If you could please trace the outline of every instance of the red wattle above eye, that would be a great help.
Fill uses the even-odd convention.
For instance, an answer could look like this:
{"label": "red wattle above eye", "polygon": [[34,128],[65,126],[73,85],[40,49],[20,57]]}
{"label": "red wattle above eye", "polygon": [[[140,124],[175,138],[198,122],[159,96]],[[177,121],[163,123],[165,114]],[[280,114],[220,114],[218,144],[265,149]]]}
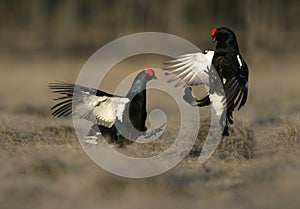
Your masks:
{"label": "red wattle above eye", "polygon": [[152,69],[148,69],[144,71],[146,72],[145,73],[151,76],[154,76],[154,71]]}
{"label": "red wattle above eye", "polygon": [[211,35],[214,36],[215,36],[215,35],[217,31],[216,27],[215,29],[214,27],[211,32]]}

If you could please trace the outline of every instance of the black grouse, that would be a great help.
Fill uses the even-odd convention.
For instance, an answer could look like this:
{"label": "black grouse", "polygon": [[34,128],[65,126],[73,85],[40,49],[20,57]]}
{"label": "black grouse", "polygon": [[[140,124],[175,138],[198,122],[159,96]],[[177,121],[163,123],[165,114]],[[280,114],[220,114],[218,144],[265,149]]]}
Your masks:
{"label": "black grouse", "polygon": [[[93,123],[93,125],[87,137],[88,138],[87,142],[90,143],[97,144],[96,135],[100,134],[99,133],[98,129],[104,137],[112,142],[121,145],[132,143],[123,137],[121,133],[125,130],[128,134],[128,130],[132,130],[132,125],[137,131],[129,131],[131,141],[142,135],[149,137],[162,129],[159,128],[150,133],[146,133],[147,129],[145,125],[147,116],[146,107],[146,86],[147,82],[153,79],[157,79],[153,70],[152,69],[148,69],[142,71],[136,76],[130,89],[125,97],[123,96],[113,95],[100,90],[95,89],[73,84],[60,82],[56,83],[50,83],[49,88],[55,93],[61,94],[62,96],[54,100],[59,100],[60,102],[51,108],[53,116],[58,117],[67,116],[71,114],[76,115]],[[73,113],[72,110],[72,104],[73,106]]]}
{"label": "black grouse", "polygon": [[[211,34],[213,40],[216,44],[215,50],[207,50],[203,53],[195,53],[183,55],[174,60],[168,62],[169,66],[165,69],[171,72],[177,76],[169,81],[179,80],[176,85],[178,86],[184,83],[189,86],[193,86],[203,84],[212,87],[213,68],[215,69],[222,83],[225,93],[227,114],[225,113],[226,120],[223,126],[223,136],[228,136],[229,134],[228,130],[229,124],[233,124],[233,111],[236,109],[240,109],[246,103],[248,92],[248,67],[241,55],[239,49],[235,33],[230,29],[226,27],[220,27],[212,29]],[[187,87],[185,90],[184,100],[194,106],[208,106],[214,98],[215,100],[219,94],[215,88],[209,88],[207,95],[200,99],[194,98],[191,92],[191,87]]]}

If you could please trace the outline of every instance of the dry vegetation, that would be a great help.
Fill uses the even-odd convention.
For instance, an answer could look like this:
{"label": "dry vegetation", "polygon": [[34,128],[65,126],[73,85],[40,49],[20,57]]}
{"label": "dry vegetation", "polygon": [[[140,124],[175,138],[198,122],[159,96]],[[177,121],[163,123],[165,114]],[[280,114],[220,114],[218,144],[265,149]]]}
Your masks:
{"label": "dry vegetation", "polygon": [[[137,208],[150,209],[162,208],[167,209],[198,208],[251,209],[255,208],[274,209],[288,208],[298,209],[300,205],[300,160],[300,152],[299,37],[300,31],[299,16],[300,0],[248,0],[244,1],[232,0],[225,1],[175,0],[158,1],[122,0],[61,0],[1,0],[0,5],[0,135],[0,209],[65,208],[79,209],[86,208],[113,208],[128,209]],[[209,40],[209,30],[217,25],[225,25],[234,29],[238,36],[240,48],[250,67],[250,94],[246,106],[235,114],[235,125],[231,128],[231,136],[223,139],[212,157],[202,165],[197,162],[208,129],[209,121],[207,114],[208,108],[201,110],[204,115],[197,141],[188,156],[172,170],[159,176],[145,179],[127,179],[110,174],[97,166],[89,159],[76,138],[71,119],[55,119],[51,117],[50,112],[54,96],[48,89],[48,83],[56,80],[67,81],[75,81],[78,73],[90,55],[103,44],[127,34],[149,31],[157,31],[175,34],[192,42],[202,49],[215,47]],[[169,118],[166,131],[157,141],[144,145],[133,144],[117,150],[131,156],[144,157],[151,156],[166,149],[173,143],[172,139],[178,131],[178,110],[172,106],[174,102],[165,96],[150,92],[149,101],[156,102],[156,106],[163,109]],[[128,74],[147,67],[161,67],[161,63],[166,61],[166,57],[149,55],[144,57],[133,57],[117,65],[102,83],[101,88],[111,93],[120,81]],[[151,102],[149,109],[154,107]]]}
{"label": "dry vegetation", "polygon": [[[98,167],[86,156],[76,138],[70,119],[55,119],[50,116],[50,108],[53,96],[47,88],[48,82],[55,80],[75,80],[77,74],[84,62],[82,60],[38,58],[34,60],[14,60],[7,58],[2,60],[0,84],[0,161],[1,165],[0,208],[97,208],[221,208],[288,208],[299,208],[300,202],[298,196],[300,192],[299,178],[300,174],[300,121],[299,108],[300,100],[296,96],[299,92],[299,63],[296,58],[291,57],[289,67],[284,79],[286,82],[282,81],[281,66],[288,64],[283,60],[278,60],[278,64],[272,68],[272,76],[267,76],[271,66],[260,63],[251,63],[251,91],[248,103],[243,110],[236,114],[236,122],[232,130],[231,136],[222,140],[214,155],[204,164],[198,164],[197,160],[207,129],[208,121],[203,121],[203,129],[199,132],[198,139],[192,151],[183,162],[170,171],[162,175],[146,179],[128,179],[112,175]],[[168,140],[174,133],[175,128],[170,124],[163,136],[156,142],[143,146],[133,144],[122,148],[118,151],[133,155],[150,155],[160,151],[172,143]],[[119,67],[124,74],[142,67],[148,63],[133,62]],[[278,82],[273,84],[274,79]]]}

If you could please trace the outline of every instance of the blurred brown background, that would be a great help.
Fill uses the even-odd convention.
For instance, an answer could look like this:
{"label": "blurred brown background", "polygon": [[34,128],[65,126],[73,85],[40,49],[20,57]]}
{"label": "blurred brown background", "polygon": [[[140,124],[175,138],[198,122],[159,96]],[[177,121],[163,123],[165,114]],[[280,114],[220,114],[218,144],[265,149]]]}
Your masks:
{"label": "blurred brown background", "polygon": [[234,0],[223,1],[219,0],[204,1],[194,0],[183,1],[179,0],[146,1],[134,0],[103,0],[99,1],[89,0],[1,0],[0,5],[0,35],[1,51],[5,52],[25,54],[38,52],[49,53],[80,54],[85,53],[89,54],[102,45],[118,37],[136,32],[155,31],[171,33],[187,39],[202,48],[212,47],[209,37],[211,28],[217,26],[223,25],[233,28],[237,33],[244,52],[251,52],[259,50],[267,53],[285,50],[299,50],[298,38],[300,34],[299,1],[295,0],[246,0],[242,1]]}
{"label": "blurred brown background", "polygon": [[[247,107],[256,111],[259,116],[268,117],[276,111],[285,115],[286,110],[275,100],[298,100],[293,95],[286,99],[280,97],[297,94],[297,80],[298,57],[300,50],[299,40],[300,34],[300,3],[296,0],[247,0],[243,1],[233,0],[224,1],[218,0],[207,1],[191,0],[184,1],[178,0],[149,1],[131,0],[103,0],[99,1],[87,0],[1,0],[0,5],[0,67],[1,73],[0,84],[2,88],[0,92],[0,107],[17,112],[22,112],[19,107],[24,105],[28,109],[44,111],[46,115],[51,104],[49,100],[52,96],[47,88],[47,83],[56,80],[65,80],[74,81],[85,62],[94,52],[105,44],[122,36],[138,32],[153,31],[175,34],[193,43],[203,50],[207,48],[214,48],[214,44],[210,38],[210,32],[213,27],[224,25],[233,29],[237,35],[241,52],[250,67],[250,95]],[[166,58],[151,57],[146,59],[137,58],[117,67],[107,85],[103,89],[107,91],[114,91],[113,81],[118,81],[128,74],[144,67],[154,66],[161,67]],[[271,98],[275,109],[262,105],[257,105],[267,103]],[[19,92],[19,97],[12,97],[11,92],[6,89]],[[248,109],[247,120],[256,120]],[[292,105],[294,110],[298,104],[294,102],[287,104],[283,105]],[[276,84],[278,90],[271,92],[267,91],[273,89]],[[288,82],[289,86],[282,87]]]}

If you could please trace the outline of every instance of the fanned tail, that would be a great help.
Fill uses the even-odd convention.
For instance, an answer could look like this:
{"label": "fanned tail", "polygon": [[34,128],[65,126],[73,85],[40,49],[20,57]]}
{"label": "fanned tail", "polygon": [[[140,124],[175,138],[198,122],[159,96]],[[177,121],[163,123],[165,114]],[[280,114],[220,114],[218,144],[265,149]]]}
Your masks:
{"label": "fanned tail", "polygon": [[56,100],[61,101],[55,105],[51,107],[52,112],[53,110],[52,115],[55,117],[65,117],[71,114],[72,112],[72,102],[74,91],[75,85],[73,84],[59,82],[49,83],[49,89],[50,89],[55,93],[62,95],[62,96],[55,99],[53,100]]}

